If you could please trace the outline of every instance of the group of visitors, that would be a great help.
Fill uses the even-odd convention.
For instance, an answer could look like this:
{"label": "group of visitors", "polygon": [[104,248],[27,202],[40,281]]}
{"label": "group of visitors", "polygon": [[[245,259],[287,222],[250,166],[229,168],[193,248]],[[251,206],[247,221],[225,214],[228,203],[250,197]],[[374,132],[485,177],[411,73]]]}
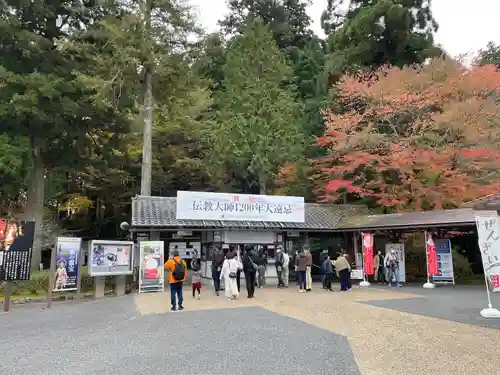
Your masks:
{"label": "group of visitors", "polygon": [[[216,296],[220,295],[221,281],[224,281],[225,297],[233,301],[239,297],[241,272],[244,273],[248,298],[254,297],[256,287],[262,288],[265,282],[265,275],[267,264],[267,251],[261,248],[255,248],[252,244],[243,246],[231,246],[225,255],[221,247],[215,248],[212,259],[212,277]],[[343,250],[335,260],[331,259],[326,249],[320,255],[320,267],[323,273],[323,289],[332,291],[332,281],[336,273],[340,281],[340,291],[347,291],[352,290],[351,275],[351,267],[348,254]],[[187,276],[187,266],[185,261],[180,258],[178,249],[174,249],[172,256],[165,264],[165,268],[169,273],[168,281],[170,285],[172,310],[183,310],[183,297],[182,288]],[[401,287],[399,280],[399,261],[396,252],[392,250],[383,257],[380,250],[374,257],[374,281],[387,282],[391,287],[393,280],[397,287]],[[299,292],[308,292],[312,290],[312,282],[311,269],[313,265],[313,260],[309,247],[305,246],[296,253],[294,262]],[[275,264],[278,281],[277,288],[287,288],[289,284],[289,278],[290,256],[283,250],[282,246],[278,246],[275,259]],[[191,263],[192,273],[192,297],[200,299],[202,286],[202,276],[199,259],[193,259]]]}
{"label": "group of visitors", "polygon": [[375,254],[374,259],[374,272],[373,281],[378,282],[382,284],[387,284],[392,287],[393,283],[398,287],[401,287],[399,276],[399,262],[398,255],[393,248],[392,250],[386,253],[385,258],[380,250]]}
{"label": "group of visitors", "polygon": [[228,299],[237,299],[240,293],[241,273],[242,271],[244,274],[248,298],[253,298],[256,287],[263,288],[265,281],[265,275],[267,263],[267,253],[262,249],[256,249],[251,245],[243,246],[230,246],[229,250],[226,255],[221,248],[217,247],[214,250],[211,269],[213,282],[216,295],[220,295],[221,285],[221,280],[224,280],[224,286],[225,294]]}

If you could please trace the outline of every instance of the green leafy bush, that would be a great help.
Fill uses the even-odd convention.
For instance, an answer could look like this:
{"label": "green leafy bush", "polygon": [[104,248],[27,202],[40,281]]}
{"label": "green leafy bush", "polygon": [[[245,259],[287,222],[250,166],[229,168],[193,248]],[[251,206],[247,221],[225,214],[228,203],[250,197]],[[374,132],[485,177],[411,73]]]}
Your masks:
{"label": "green leafy bush", "polygon": [[[12,295],[35,295],[46,294],[48,290],[49,280],[49,271],[47,270],[32,273],[30,280],[14,282],[12,284]],[[82,267],[81,274],[81,292],[89,292],[93,290],[94,284],[94,278],[89,276],[87,271],[87,267]],[[116,284],[115,277],[106,277],[105,284],[105,290],[113,290]],[[126,289],[129,290],[133,281],[132,275],[127,275],[126,282]],[[0,283],[0,293],[2,293],[4,289],[4,283]]]}
{"label": "green leafy bush", "polygon": [[453,248],[452,250],[453,264],[455,280],[457,282],[465,282],[473,278],[473,272],[471,268],[471,265],[468,259],[463,255],[459,253],[457,249]]}

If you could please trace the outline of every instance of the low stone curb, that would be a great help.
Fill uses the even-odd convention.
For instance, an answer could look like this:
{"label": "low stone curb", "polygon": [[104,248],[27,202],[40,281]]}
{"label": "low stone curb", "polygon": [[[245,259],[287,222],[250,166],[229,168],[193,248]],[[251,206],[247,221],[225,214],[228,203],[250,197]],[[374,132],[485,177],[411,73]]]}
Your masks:
{"label": "low stone curb", "polygon": [[[16,298],[18,299],[12,298],[10,301],[12,305],[21,305],[29,303],[44,302],[48,299],[45,297],[39,298],[33,297],[35,298]],[[52,301],[59,301],[76,300],[77,295],[65,295],[61,296],[53,296]],[[90,293],[86,293],[81,295],[81,299],[86,299],[93,298],[94,294]],[[113,296],[115,295],[113,291],[109,291],[104,294],[105,297]],[[3,299],[0,300],[0,305],[3,305]]]}

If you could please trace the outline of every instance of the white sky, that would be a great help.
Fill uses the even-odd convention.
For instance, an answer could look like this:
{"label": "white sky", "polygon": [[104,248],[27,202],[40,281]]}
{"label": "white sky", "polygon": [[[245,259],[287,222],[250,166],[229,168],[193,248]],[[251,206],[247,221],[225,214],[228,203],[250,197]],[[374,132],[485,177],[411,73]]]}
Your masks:
{"label": "white sky", "polygon": [[[483,48],[490,40],[500,44],[500,0],[433,0],[432,7],[435,18],[439,24],[439,30],[435,38],[437,42],[443,46],[448,53],[454,56],[461,54],[469,54]],[[226,0],[187,0],[198,8],[199,19],[203,26],[210,32],[216,30],[218,20],[224,17],[227,12]],[[309,10],[309,14],[314,22],[313,29],[318,35],[322,35],[320,24],[320,15],[326,6],[327,0],[314,0]]]}

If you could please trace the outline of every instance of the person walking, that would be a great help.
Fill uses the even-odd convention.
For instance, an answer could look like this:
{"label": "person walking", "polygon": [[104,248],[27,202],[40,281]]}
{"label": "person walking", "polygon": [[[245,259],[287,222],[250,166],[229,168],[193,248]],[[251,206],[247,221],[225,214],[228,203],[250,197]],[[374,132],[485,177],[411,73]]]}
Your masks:
{"label": "person walking", "polygon": [[[236,281],[237,285],[238,293],[240,293],[241,277],[242,268],[238,268],[237,273]],[[236,257],[240,265],[241,264],[242,266],[242,260],[241,253],[239,245],[238,244],[236,250],[235,248],[236,256]]]}
{"label": "person walking", "polygon": [[341,289],[341,291],[345,291],[349,290],[349,276],[351,269],[349,263],[344,254],[341,253],[338,257],[335,262],[335,267],[337,274],[340,279]]}
{"label": "person walking", "polygon": [[352,266],[355,266],[355,262],[351,265],[349,254],[348,255],[345,251],[344,253],[344,257],[349,265],[349,271],[347,274],[347,289],[350,290],[352,289],[351,274]]}
{"label": "person walking", "polygon": [[312,276],[311,274],[313,262],[312,255],[310,251],[309,247],[305,247],[305,255],[307,260],[306,265],[306,291],[309,292],[312,290]]}
{"label": "person walking", "polygon": [[385,282],[384,271],[384,259],[381,254],[381,253],[380,249],[374,257],[374,281],[381,283]]}
{"label": "person walking", "polygon": [[283,252],[281,246],[278,246],[276,255],[275,264],[278,280],[277,288],[282,288],[285,286],[283,278],[283,267],[284,259]]}
{"label": "person walking", "polygon": [[400,288],[401,286],[399,279],[399,262],[398,257],[394,250],[389,251],[384,260],[384,264],[387,270],[387,280],[389,287],[393,287],[392,286],[393,279],[395,281],[396,287]]}
{"label": "person walking", "polygon": [[333,266],[332,261],[327,252],[326,257],[323,261],[322,268],[323,268],[325,273],[324,276],[325,277],[324,282],[325,287],[323,288],[329,291],[332,291],[333,270]]}
{"label": "person walking", "polygon": [[168,281],[170,286],[171,298],[171,311],[184,310],[183,303],[183,283],[186,279],[187,275],[187,266],[185,261],[179,257],[179,250],[174,250],[172,255],[174,256],[164,264],[164,269],[169,272],[169,277]]}
{"label": "person walking", "polygon": [[326,265],[325,260],[329,257],[328,252],[328,250],[324,249],[320,254],[320,263],[322,274],[322,287],[323,289],[327,289],[327,284],[326,286],[327,280],[327,271],[324,266]]}
{"label": "person walking", "polygon": [[262,289],[265,284],[265,277],[267,265],[267,252],[264,247],[261,247],[258,252],[259,258],[259,260],[257,264],[259,266],[257,272],[257,279],[258,287]]}
{"label": "person walking", "polygon": [[225,292],[225,296],[230,300],[234,300],[238,298],[239,294],[236,281],[237,270],[242,268],[242,265],[238,261],[234,252],[228,252],[225,260],[222,267],[220,279],[224,278]]}
{"label": "person walking", "polygon": [[243,272],[244,272],[247,291],[247,298],[253,298],[254,296],[255,290],[256,274],[258,266],[255,263],[253,259],[257,257],[257,256],[253,250],[250,246],[245,247],[245,251],[242,259],[243,263]]}
{"label": "person walking", "polygon": [[283,253],[283,267],[282,274],[284,286],[286,288],[288,288],[289,284],[289,271],[290,273],[289,267],[290,261],[290,257],[284,250]]}
{"label": "person walking", "polygon": [[221,248],[217,246],[216,246],[214,250],[211,269],[212,273],[212,278],[216,295],[219,296],[220,292],[220,278],[222,267],[224,260],[224,254]]}
{"label": "person walking", "polygon": [[195,294],[197,291],[198,295],[198,301],[201,297],[202,281],[202,274],[200,269],[196,263],[194,269],[193,267],[192,278],[192,294],[193,298],[195,298]]}
{"label": "person walking", "polygon": [[306,291],[306,276],[307,262],[307,258],[304,252],[305,251],[301,251],[296,258],[295,265],[299,288],[299,292],[301,292],[301,293]]}

